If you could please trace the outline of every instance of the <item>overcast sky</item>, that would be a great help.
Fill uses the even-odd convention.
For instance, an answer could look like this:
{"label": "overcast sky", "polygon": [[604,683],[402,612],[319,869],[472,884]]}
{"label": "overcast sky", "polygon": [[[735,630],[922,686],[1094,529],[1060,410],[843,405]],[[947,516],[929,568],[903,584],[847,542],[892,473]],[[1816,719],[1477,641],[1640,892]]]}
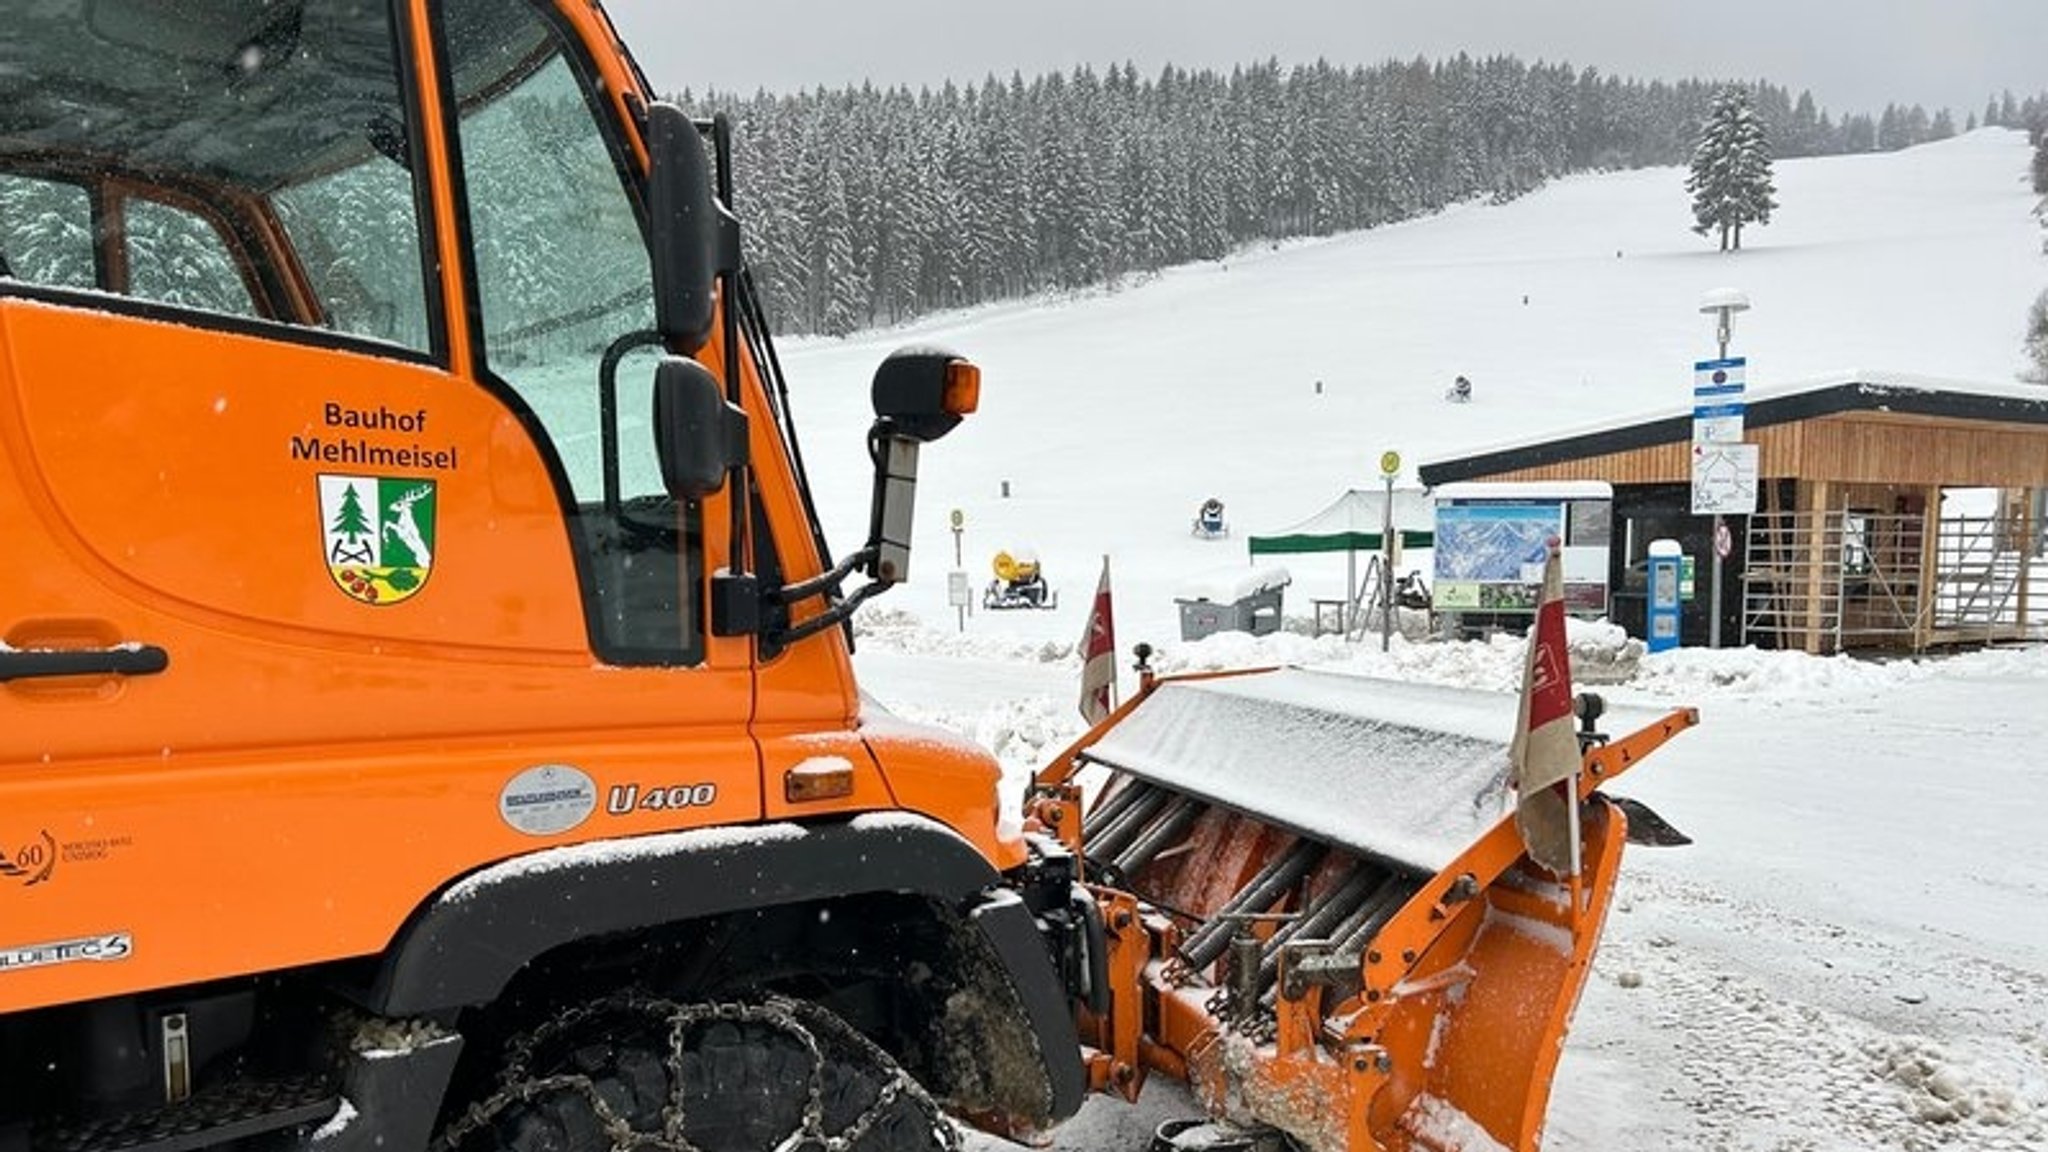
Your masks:
{"label": "overcast sky", "polygon": [[1389,58],[1502,52],[1599,68],[1605,73],[1675,79],[1691,76],[1762,78],[1812,92],[1832,112],[1878,110],[1888,101],[1980,111],[1988,94],[2008,87],[2021,94],[2048,90],[2048,0],[1377,0],[726,0],[606,0],[606,6],[658,89],[752,93],[860,83],[926,85],[1044,71],[1131,61],[1148,75],[1166,63],[1219,69],[1270,57],[1291,63],[1373,64]]}

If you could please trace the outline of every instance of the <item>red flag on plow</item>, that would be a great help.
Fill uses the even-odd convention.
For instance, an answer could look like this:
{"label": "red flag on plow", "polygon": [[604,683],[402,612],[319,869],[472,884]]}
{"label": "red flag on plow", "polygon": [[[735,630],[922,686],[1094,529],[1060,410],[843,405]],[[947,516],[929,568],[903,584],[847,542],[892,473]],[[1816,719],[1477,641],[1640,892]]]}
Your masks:
{"label": "red flag on plow", "polygon": [[1517,725],[1510,751],[1510,765],[1517,796],[1516,824],[1531,859],[1557,876],[1576,875],[1579,865],[1579,838],[1576,778],[1582,761],[1573,724],[1574,714],[1565,623],[1559,543],[1554,537],[1548,541],[1542,592],[1529,644]]}
{"label": "red flag on plow", "polygon": [[1092,726],[1108,716],[1115,706],[1116,668],[1108,557],[1104,555],[1101,575],[1079,646],[1084,663],[1079,708],[1084,719]]}

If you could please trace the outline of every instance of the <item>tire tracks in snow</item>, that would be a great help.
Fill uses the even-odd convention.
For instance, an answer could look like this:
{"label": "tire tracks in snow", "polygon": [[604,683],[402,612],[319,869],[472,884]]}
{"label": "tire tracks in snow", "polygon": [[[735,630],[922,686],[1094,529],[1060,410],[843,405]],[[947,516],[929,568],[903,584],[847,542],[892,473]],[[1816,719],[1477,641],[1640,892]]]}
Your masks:
{"label": "tire tracks in snow", "polygon": [[[1856,1150],[2011,1152],[2048,1150],[2048,976],[1959,950],[1941,938],[1894,939],[1730,895],[1651,864],[1626,871],[1561,1070],[1548,1147],[1565,1152],[1653,1145],[1721,1152],[1845,1152]],[[1633,1096],[1616,1100],[1607,1090],[1617,1079],[1632,1086]]]}

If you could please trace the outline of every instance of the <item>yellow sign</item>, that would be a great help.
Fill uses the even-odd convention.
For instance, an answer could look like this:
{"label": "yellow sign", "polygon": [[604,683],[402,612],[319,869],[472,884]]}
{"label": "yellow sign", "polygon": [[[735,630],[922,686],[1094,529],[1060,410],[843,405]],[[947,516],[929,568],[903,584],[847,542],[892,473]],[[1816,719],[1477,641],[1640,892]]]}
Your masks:
{"label": "yellow sign", "polygon": [[1401,459],[1398,452],[1390,450],[1383,453],[1380,459],[1380,472],[1386,476],[1392,476],[1399,473],[1401,465]]}

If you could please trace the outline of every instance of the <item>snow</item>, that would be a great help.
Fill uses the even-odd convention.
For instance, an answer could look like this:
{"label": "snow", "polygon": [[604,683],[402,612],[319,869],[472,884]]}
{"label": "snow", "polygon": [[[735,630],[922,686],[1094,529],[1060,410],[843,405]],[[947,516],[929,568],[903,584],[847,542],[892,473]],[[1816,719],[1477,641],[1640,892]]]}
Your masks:
{"label": "snow", "polygon": [[330,1141],[342,1135],[351,1126],[358,1115],[358,1111],[351,1101],[344,1097],[341,1101],[335,1115],[313,1132],[309,1141],[315,1145]]}
{"label": "snow", "polygon": [[1424,1093],[1417,1097],[1408,1114],[1407,1120],[1412,1130],[1445,1152],[1509,1152],[1506,1146],[1493,1139],[1478,1123],[1449,1103]]}
{"label": "snow", "polygon": [[[1489,908],[1484,926],[1489,929],[1497,925],[1548,945],[1559,955],[1568,957],[1572,954],[1575,942],[1570,928],[1563,925],[1503,912],[1496,908]],[[1568,910],[1569,906],[1567,902],[1560,906]]]}
{"label": "snow", "polygon": [[[1881,368],[1836,369],[1805,377],[1745,388],[1745,403],[1750,405],[1845,386],[1856,386],[1866,395],[1879,398],[1910,392],[2048,403],[2048,388],[2018,381],[1960,380]],[[1694,409],[1691,401],[1673,401],[1656,407],[1627,411],[1611,419],[1478,446],[1458,452],[1458,456],[1479,456],[1557,440],[1597,435],[1661,420],[1689,417]],[[1435,490],[1440,498],[1452,494],[1461,485],[1445,485]],[[1532,494],[1550,491],[1552,484],[1526,484]]]}
{"label": "snow", "polygon": [[1514,716],[1500,716],[1497,697],[1423,685],[1282,669],[1238,678],[1166,685],[1089,750],[1090,759],[1241,811],[1256,812],[1323,842],[1344,844],[1432,875],[1447,865],[1507,812],[1507,748]]}
{"label": "snow", "polygon": [[1432,490],[1437,500],[1484,498],[1499,499],[1536,498],[1582,500],[1589,499],[1610,499],[1613,495],[1612,485],[1603,481],[1552,481],[1534,482],[1488,481],[1444,484]]}
{"label": "snow", "polygon": [[[1482,736],[1507,739],[1523,645],[1509,635],[1458,644],[1307,636],[1303,597],[1341,596],[1344,555],[1290,557],[1289,631],[1178,642],[1175,595],[1194,573],[1253,568],[1243,540],[1305,519],[1348,488],[1375,489],[1383,449],[1420,461],[1687,406],[1693,361],[1713,354],[1712,319],[1696,312],[1707,289],[1737,284],[1755,304],[1737,319],[1733,352],[1749,356],[1752,398],[1833,381],[2041,396],[2015,384],[2025,307],[2048,283],[2022,137],[1992,129],[1902,153],[1780,162],[1773,224],[1744,230],[1744,252],[1725,259],[1690,234],[1679,169],[1574,178],[1504,207],[1474,205],[1371,233],[1244,253],[1111,291],[938,318],[912,330],[784,348],[820,505],[836,548],[853,547],[867,520],[866,378],[889,346],[936,339],[983,365],[983,410],[923,456],[915,578],[859,616],[856,666],[868,694],[903,717],[948,727],[996,751],[1012,805],[1025,776],[1079,734],[1077,640],[1101,554],[1111,554],[1120,648],[1149,640],[1160,672],[1279,666],[1495,694],[1496,727],[1475,704]],[[1543,1146],[1553,1152],[1642,1148],[2048,1150],[2048,648],[2014,648],[1885,661],[1738,650],[1647,653],[1608,624],[1573,621],[1570,638],[1582,681],[1600,671],[1612,733],[1676,706],[1698,706],[1703,721],[1608,787],[1649,805],[1697,841],[1685,849],[1630,849],[1606,935],[1560,1064]],[[972,614],[961,629],[944,597],[952,546],[945,510],[965,511],[967,567],[1028,542],[1066,595],[1055,612]],[[1155,1079],[1137,1110],[1103,1099],[1053,1136],[1055,1148],[1129,1149],[1189,1103]],[[1425,1106],[1414,1118],[1447,1146],[1490,1147],[1452,1114]],[[1193,540],[1188,520],[1211,494],[1229,506],[1231,537]],[[1476,382],[1470,405],[1446,405],[1441,391],[1460,372]]]}
{"label": "snow", "polygon": [[560,846],[526,854],[477,871],[452,885],[441,898],[448,903],[463,903],[496,886],[517,879],[556,872],[578,870],[633,861],[802,838],[808,834],[801,826],[785,823],[710,828]]}
{"label": "snow", "polygon": [[1198,579],[1192,578],[1180,585],[1175,597],[1180,600],[1229,604],[1264,592],[1283,588],[1291,582],[1291,575],[1284,566],[1266,566],[1248,571],[1224,571],[1207,574]]}

